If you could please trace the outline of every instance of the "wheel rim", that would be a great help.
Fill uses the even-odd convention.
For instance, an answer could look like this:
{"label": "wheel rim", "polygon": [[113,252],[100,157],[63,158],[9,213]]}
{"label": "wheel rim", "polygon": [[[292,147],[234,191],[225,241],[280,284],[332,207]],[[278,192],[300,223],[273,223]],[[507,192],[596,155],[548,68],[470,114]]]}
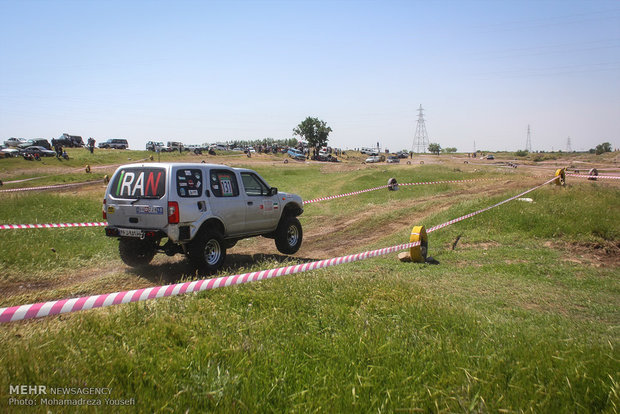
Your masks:
{"label": "wheel rim", "polygon": [[208,265],[213,265],[217,264],[220,259],[222,254],[221,247],[218,241],[211,239],[206,243],[205,248],[204,254],[205,260]]}
{"label": "wheel rim", "polygon": [[290,247],[291,246],[295,246],[297,243],[299,239],[299,233],[297,227],[293,225],[290,225],[287,231],[287,241]]}

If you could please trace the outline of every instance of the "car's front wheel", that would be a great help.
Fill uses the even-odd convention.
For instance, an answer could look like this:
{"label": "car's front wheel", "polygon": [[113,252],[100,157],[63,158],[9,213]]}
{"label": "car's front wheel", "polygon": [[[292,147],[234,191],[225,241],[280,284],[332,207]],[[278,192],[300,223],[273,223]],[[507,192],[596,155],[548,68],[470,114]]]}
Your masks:
{"label": "car's front wheel", "polygon": [[119,253],[121,258],[124,263],[132,267],[137,267],[144,266],[150,263],[156,252],[156,244],[151,240],[143,239],[145,240],[135,239],[121,238],[119,242]]}
{"label": "car's front wheel", "polygon": [[284,254],[293,254],[297,252],[301,246],[303,238],[303,233],[301,225],[298,219],[293,216],[284,216],[275,232],[275,243],[278,250],[279,251]]}
{"label": "car's front wheel", "polygon": [[226,249],[221,234],[215,230],[206,230],[200,233],[189,246],[189,258],[192,264],[201,271],[209,274],[214,273],[222,267],[226,257]]}

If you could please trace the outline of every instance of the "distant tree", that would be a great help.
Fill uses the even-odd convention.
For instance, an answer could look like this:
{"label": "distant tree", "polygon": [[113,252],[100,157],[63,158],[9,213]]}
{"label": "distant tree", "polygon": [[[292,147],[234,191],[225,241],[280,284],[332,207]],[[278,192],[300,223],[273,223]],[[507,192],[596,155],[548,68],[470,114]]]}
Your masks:
{"label": "distant tree", "polygon": [[293,133],[305,139],[308,143],[309,147],[314,148],[325,146],[328,141],[328,136],[332,129],[323,121],[316,118],[308,117],[297,126],[297,127],[293,129]]}
{"label": "distant tree", "polygon": [[520,150],[516,151],[515,155],[519,157],[524,157],[528,155],[528,151],[526,150]]}
{"label": "distant tree", "polygon": [[430,143],[428,147],[429,152],[430,152],[436,155],[439,155],[441,151],[441,146],[437,143]]}
{"label": "distant tree", "polygon": [[457,148],[453,147],[449,147],[441,150],[442,152],[449,153],[455,153],[457,152]]}
{"label": "distant tree", "polygon": [[611,144],[609,142],[605,142],[596,146],[595,153],[598,155],[608,152],[611,152],[612,150]]}

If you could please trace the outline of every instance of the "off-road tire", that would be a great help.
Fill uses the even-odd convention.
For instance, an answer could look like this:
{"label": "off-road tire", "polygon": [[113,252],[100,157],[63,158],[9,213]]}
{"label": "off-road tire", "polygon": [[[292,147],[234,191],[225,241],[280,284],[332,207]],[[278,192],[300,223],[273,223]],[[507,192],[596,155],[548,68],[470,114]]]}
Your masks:
{"label": "off-road tire", "polygon": [[200,233],[189,246],[188,255],[191,263],[200,271],[209,274],[217,272],[222,266],[226,257],[226,250],[222,235],[217,230],[207,229]]}
{"label": "off-road tire", "polygon": [[275,243],[278,251],[284,254],[293,254],[297,252],[301,246],[303,238],[303,233],[301,225],[298,219],[293,216],[288,215],[283,217],[275,232]]}
{"label": "off-road tire", "polygon": [[126,238],[121,238],[119,242],[119,253],[123,262],[129,266],[134,267],[141,267],[149,264],[153,258],[156,252],[156,246],[154,242],[150,240],[145,240]]}

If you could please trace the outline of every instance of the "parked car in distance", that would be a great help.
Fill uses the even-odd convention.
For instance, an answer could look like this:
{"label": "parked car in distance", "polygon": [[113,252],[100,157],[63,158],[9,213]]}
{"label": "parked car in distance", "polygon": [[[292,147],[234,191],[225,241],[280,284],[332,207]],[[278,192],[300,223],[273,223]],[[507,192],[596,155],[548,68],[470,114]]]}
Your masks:
{"label": "parked car in distance", "polygon": [[376,155],[375,156],[371,156],[366,159],[365,162],[368,163],[376,163],[380,162],[380,157]]}
{"label": "parked car in distance", "polygon": [[365,154],[371,156],[377,156],[379,155],[379,151],[377,149],[367,148],[362,148],[361,151],[362,154]]}
{"label": "parked car in distance", "polygon": [[402,152],[402,151],[396,154],[398,158],[403,159],[409,158],[409,154],[406,152]]}
{"label": "parked car in distance", "polygon": [[5,158],[14,157],[19,155],[19,150],[15,148],[5,147],[7,146],[1,146],[0,149],[0,158]]}
{"label": "parked car in distance", "polygon": [[153,151],[157,152],[158,151],[163,152],[165,149],[164,143],[162,142],[148,141],[146,144],[146,150],[151,151]]}
{"label": "parked car in distance", "polygon": [[101,142],[98,146],[102,149],[126,149],[129,147],[128,142],[126,139],[108,139],[107,141],[103,142]]}
{"label": "parked car in distance", "polygon": [[305,160],[306,158],[305,154],[301,151],[294,148],[290,148],[287,152],[288,155],[292,158],[298,160]]}
{"label": "parked car in distance", "polygon": [[19,146],[17,147],[22,149],[27,148],[31,146],[40,146],[45,148],[46,149],[51,150],[51,146],[49,142],[45,139],[39,138],[35,139],[30,139],[25,142],[18,145]]}
{"label": "parked car in distance", "polygon": [[30,154],[31,155],[39,154],[39,156],[44,156],[53,157],[57,155],[55,151],[48,150],[45,148],[41,146],[31,146],[29,147],[24,149],[20,149],[19,151],[20,155]]}
{"label": "parked car in distance", "polygon": [[495,158],[493,154],[490,154],[486,156],[486,159],[489,160],[494,160]]}
{"label": "parked car in distance", "polygon": [[387,159],[387,163],[400,163],[400,160],[398,156],[389,156]]}
{"label": "parked car in distance", "polygon": [[177,151],[181,152],[186,149],[183,143],[181,142],[167,142],[167,148],[169,148],[169,151]]}
{"label": "parked car in distance", "polygon": [[56,139],[52,139],[51,145],[54,147],[58,145],[64,147],[74,147],[79,148],[84,146],[83,140],[81,136],[74,136],[63,132],[62,136]]}
{"label": "parked car in distance", "polygon": [[23,138],[17,138],[11,137],[4,142],[5,146],[9,147],[16,148],[20,145],[26,142],[27,140]]}

